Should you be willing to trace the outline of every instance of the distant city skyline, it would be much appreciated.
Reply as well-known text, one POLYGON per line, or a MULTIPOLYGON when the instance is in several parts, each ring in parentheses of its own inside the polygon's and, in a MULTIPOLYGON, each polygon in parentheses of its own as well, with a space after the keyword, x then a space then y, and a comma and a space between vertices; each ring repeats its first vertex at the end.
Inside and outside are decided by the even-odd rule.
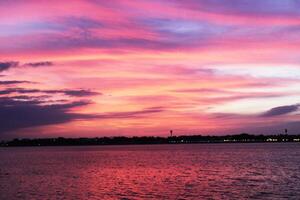
POLYGON ((75 137, 132 136, 163 136, 187 134, 220 135, 246 132, 254 134, 278 134, 282 133, 299 134, 300 124, 300 0, 294 0, 147 0, 118 0, 104 1, 100 0, 56 1, 0 1, 0 140, 4 138, 75 137))

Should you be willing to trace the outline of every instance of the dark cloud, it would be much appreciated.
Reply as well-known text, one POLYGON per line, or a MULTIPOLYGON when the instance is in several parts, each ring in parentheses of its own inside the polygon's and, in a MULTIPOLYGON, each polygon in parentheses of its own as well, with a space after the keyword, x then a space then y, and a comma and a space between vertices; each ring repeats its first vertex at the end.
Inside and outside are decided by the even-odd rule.
POLYGON ((10 80, 8 81, 0 81, 0 85, 11 85, 16 84, 29 83, 33 83, 29 81, 22 81, 14 80, 10 80))
POLYGON ((0 62, 0 72, 7 70, 13 67, 17 67, 18 66, 18 62, 10 61, 8 62, 0 62))
POLYGON ((36 62, 26 63, 22 65, 15 61, 11 61, 7 62, 0 62, 0 72, 8 70, 11 68, 16 67, 24 67, 28 66, 31 67, 35 67, 52 66, 53 64, 53 62, 48 61, 36 62))
POLYGON ((47 90, 43 92, 48 93, 62 93, 69 96, 79 97, 92 96, 98 95, 102 93, 95 92, 90 90, 78 89, 80 90, 47 90))
POLYGON ((294 105, 291 105, 275 107, 269 110, 262 114, 263 117, 271 117, 281 115, 287 114, 297 111, 300 105, 298 104, 294 105))
POLYGON ((27 63, 23 65, 25 66, 36 67, 51 66, 53 65, 53 63, 48 61, 42 61, 44 62, 39 62, 27 63))
POLYGON ((0 90, 0 95, 7 95, 13 93, 9 90, 8 89, 4 90, 0 90))
POLYGON ((99 114, 84 114, 74 113, 70 111, 71 109, 92 104, 88 101, 82 101, 68 102, 58 101, 54 102, 45 100, 43 96, 39 97, 32 97, 26 96, 20 95, 22 96, 6 97, 0 97, 0 122, 0 134, 7 132, 25 128, 31 128, 48 125, 60 124, 70 122, 76 120, 94 119, 125 118, 132 118, 141 117, 146 115, 164 111, 160 108, 156 108, 156 107, 144 109, 145 110, 126 112, 118 112, 99 114))
POLYGON ((69 108, 70 109, 90 104, 90 102, 84 101, 80 101, 64 103, 62 104, 60 103, 44 105, 45 102, 40 100, 30 99, 30 97, 27 101, 21 100, 17 100, 13 98, 6 97, 2 97, 0 100, 0 122, 1 120, 0 129, 0 133, 19 129, 24 128, 55 124, 65 123, 73 120, 80 119, 84 119, 93 117, 92 115, 80 114, 69 112, 69 108))
POLYGON ((0 95, 6 95, 14 93, 26 94, 29 93, 40 93, 41 91, 42 90, 35 89, 31 89, 15 88, 8 88, 10 89, 0 90, 0 95))
POLYGON ((89 90, 80 89, 76 90, 45 90, 33 89, 15 88, 10 88, 1 91, 0 89, 0 95, 5 95, 14 93, 25 94, 36 93, 53 94, 57 93, 64 94, 68 96, 79 97, 91 96, 100 95, 101 93, 96 92, 89 90))

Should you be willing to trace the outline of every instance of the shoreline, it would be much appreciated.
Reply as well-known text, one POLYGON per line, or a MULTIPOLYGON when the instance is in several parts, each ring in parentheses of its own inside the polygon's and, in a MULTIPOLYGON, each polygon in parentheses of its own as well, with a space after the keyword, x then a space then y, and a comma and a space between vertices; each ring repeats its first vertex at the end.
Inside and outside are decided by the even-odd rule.
POLYGON ((0 142, 0 147, 9 147, 44 146, 93 146, 128 145, 145 145, 168 144, 221 144, 244 143, 296 143, 300 142, 300 135, 289 135, 285 134, 275 135, 260 135, 241 134, 237 135, 213 136, 191 135, 174 136, 166 137, 143 136, 139 137, 126 137, 122 136, 117 137, 85 138, 65 138, 61 137, 57 138, 53 138, 17 139, 12 140, 8 141, 4 141, 0 142))
POLYGON ((289 142, 207 142, 189 143, 169 143, 151 144, 152 143, 144 144, 113 144, 95 145, 26 145, 20 146, 22 145, 10 146, 0 146, 0 148, 11 148, 15 147, 19 148, 24 147, 38 147, 36 148, 43 147, 90 147, 95 147, 99 146, 103 147, 110 146, 142 146, 147 145, 151 146, 160 145, 188 145, 205 144, 209 145, 220 144, 293 144, 291 143, 295 144, 299 143, 300 145, 300 142, 296 142, 293 141, 289 142))

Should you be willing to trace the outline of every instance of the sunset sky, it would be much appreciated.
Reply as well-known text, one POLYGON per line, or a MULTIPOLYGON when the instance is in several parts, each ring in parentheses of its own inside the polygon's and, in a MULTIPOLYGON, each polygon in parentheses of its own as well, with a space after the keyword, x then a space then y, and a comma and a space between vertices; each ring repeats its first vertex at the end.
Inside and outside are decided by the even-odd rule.
POLYGON ((283 133, 284 128, 288 128, 290 133, 299 133, 300 125, 300 0, 87 0, 83 1, 19 0, 13 1, 1 0, 0 8, 0 139, 19 137, 84 137, 153 135, 158 136, 167 136, 171 128, 175 135, 190 134, 217 135, 246 132, 258 134, 272 134, 283 133))

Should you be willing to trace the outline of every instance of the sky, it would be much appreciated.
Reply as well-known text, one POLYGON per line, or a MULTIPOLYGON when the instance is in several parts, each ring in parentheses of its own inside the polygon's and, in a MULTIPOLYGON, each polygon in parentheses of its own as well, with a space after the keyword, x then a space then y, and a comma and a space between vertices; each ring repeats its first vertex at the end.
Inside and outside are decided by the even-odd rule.
POLYGON ((172 128, 175 135, 184 135, 193 134, 212 135, 235 134, 243 132, 257 134, 283 134, 286 127, 292 135, 300 131, 300 0, 109 0, 77 0, 73 1, 31 0, 1 0, 0 7, 0 139, 14 138, 76 137, 129 136, 167 136, 172 128))

